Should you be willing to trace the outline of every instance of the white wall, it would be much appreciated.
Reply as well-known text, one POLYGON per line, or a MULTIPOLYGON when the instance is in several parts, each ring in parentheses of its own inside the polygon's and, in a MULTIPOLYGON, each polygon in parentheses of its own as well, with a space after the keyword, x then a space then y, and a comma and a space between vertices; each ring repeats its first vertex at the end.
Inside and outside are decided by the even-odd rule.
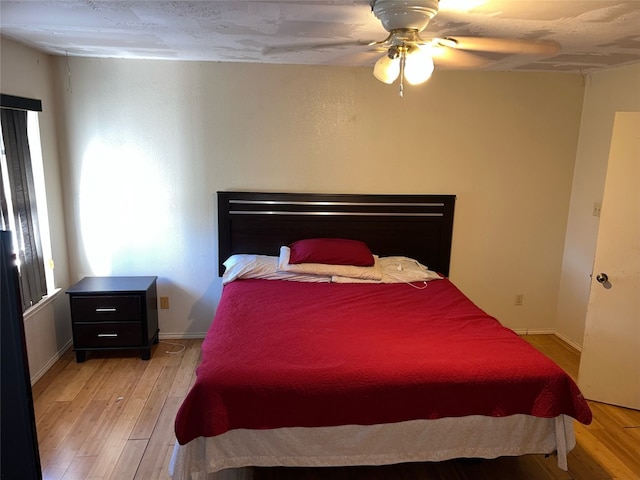
MULTIPOLYGON (((198 336, 205 333, 221 293, 216 271, 215 191, 223 189, 382 193, 454 193, 458 195, 451 278, 482 307, 512 328, 534 330, 555 329, 577 345, 581 344, 598 220, 590 214, 594 203, 601 199, 614 111, 640 110, 640 65, 605 71, 585 77, 557 74, 439 72, 423 87, 407 87, 405 99, 398 99, 396 87, 376 83, 368 69, 74 59, 52 58, 4 38, 0 39, 1 93, 42 99, 44 110, 40 117, 57 286, 63 288, 87 274, 158 274, 161 294, 171 297, 171 309, 160 313, 162 336, 198 336), (513 294, 525 293, 525 306, 513 307, 513 294), (66 226, 71 257, 68 269, 66 226)), ((71 340, 67 297, 62 293, 54 304, 26 322, 32 374, 39 374, 71 340)))
POLYGON ((451 277, 476 303, 514 329, 553 329, 583 95, 582 79, 579 75, 539 73, 494 73, 438 71, 424 87, 407 87, 402 100, 396 88, 376 82, 369 69, 353 68, 119 60, 110 59, 56 58, 56 85, 62 101, 60 124, 67 128, 60 137, 64 161, 66 219, 73 281, 90 274, 159 275, 159 294, 170 297, 171 309, 160 311, 161 336, 202 336, 214 315, 221 289, 216 273, 217 257, 215 191, 231 189, 355 193, 455 193, 457 197, 451 277), (524 293, 524 306, 514 307, 514 294, 524 293))
POLYGON ((601 202, 604 189, 604 185, 615 113, 619 111, 640 111, 640 64, 590 74, 587 78, 583 110, 573 183, 560 285, 556 329, 559 334, 578 346, 582 345, 590 285, 590 277, 594 260, 599 218, 592 215, 594 202, 601 202))
MULTIPOLYGON (((64 290, 69 286, 69 279, 66 235, 56 127, 56 97, 52 73, 52 61, 51 57, 2 37, 0 41, 0 89, 3 94, 7 94, 42 100, 43 111, 39 114, 39 120, 51 238, 53 259, 55 264, 54 275, 55 286, 64 290)), ((34 313, 24 320, 30 371, 32 379, 37 379, 71 344, 71 325, 69 317, 68 299, 62 291, 52 303, 34 313)))

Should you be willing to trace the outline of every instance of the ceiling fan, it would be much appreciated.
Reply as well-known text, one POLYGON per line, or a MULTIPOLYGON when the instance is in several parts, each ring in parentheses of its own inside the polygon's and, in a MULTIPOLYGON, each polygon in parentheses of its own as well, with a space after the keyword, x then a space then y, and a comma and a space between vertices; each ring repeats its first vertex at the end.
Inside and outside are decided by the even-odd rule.
POLYGON ((267 54, 288 51, 325 48, 335 46, 358 45, 373 47, 386 53, 375 64, 373 74, 380 81, 390 84, 400 77, 400 96, 403 96, 404 82, 414 85, 420 84, 429 79, 434 69, 434 62, 447 67, 470 68, 482 66, 488 62, 484 57, 470 52, 492 52, 522 55, 534 55, 544 57, 555 55, 561 47, 556 41, 463 36, 449 36, 441 38, 423 38, 421 34, 438 12, 440 0, 371 0, 370 4, 372 12, 381 22, 388 35, 384 40, 337 42, 327 44, 278 46, 266 48, 263 53, 267 54))

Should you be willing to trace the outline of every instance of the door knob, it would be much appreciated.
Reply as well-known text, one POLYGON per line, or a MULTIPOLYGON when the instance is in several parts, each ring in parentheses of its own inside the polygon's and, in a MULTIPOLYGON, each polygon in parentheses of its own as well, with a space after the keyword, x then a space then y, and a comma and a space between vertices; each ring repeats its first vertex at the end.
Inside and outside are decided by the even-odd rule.
POLYGON ((599 283, 604 284, 608 282, 608 277, 606 273, 601 273, 597 275, 596 279, 599 283))

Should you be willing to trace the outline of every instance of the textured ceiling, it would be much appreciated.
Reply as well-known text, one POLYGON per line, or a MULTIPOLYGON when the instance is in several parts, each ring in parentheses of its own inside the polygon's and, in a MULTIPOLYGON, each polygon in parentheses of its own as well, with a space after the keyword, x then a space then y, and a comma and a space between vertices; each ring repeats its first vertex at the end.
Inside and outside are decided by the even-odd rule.
MULTIPOLYGON (((368 46, 333 46, 265 55, 264 48, 296 44, 322 44, 334 42, 383 40, 387 33, 372 13, 368 0, 336 1, 253 1, 57 0, 0 0, 0 27, 2 35, 51 54, 75 56, 295 64, 370 66, 382 55, 368 46)), ((424 38, 462 35, 555 40, 562 46, 554 57, 544 58, 499 54, 481 54, 491 61, 479 68, 487 70, 549 70, 586 73, 611 67, 640 62, 640 0, 440 0, 440 11, 423 33, 424 38)))

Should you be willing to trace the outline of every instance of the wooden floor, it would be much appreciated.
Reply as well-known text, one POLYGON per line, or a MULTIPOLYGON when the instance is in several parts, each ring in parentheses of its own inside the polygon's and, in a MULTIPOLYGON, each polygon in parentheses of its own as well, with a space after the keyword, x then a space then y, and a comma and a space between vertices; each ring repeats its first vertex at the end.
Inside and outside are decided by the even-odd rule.
MULTIPOLYGON (((200 340, 171 341, 187 347, 181 353, 168 353, 182 348, 162 342, 154 347, 151 360, 143 361, 134 353, 90 353, 86 362, 77 364, 73 352, 67 352, 33 387, 35 410, 43 475, 44 480, 80 480, 89 479, 140 480, 169 479, 168 466, 174 443, 173 422, 177 410, 194 379, 194 371, 200 356, 200 340)), ((640 412, 591 402, 594 422, 586 427, 576 422, 577 447, 568 455, 569 472, 558 470, 555 457, 536 455, 500 458, 493 460, 458 460, 436 463, 423 463, 376 467, 325 468, 254 468, 254 480, 365 480, 496 479, 579 479, 588 480, 611 479, 640 480, 640 412)), ((579 353, 552 335, 534 335, 523 337, 553 359, 575 378, 578 370, 579 353)))

